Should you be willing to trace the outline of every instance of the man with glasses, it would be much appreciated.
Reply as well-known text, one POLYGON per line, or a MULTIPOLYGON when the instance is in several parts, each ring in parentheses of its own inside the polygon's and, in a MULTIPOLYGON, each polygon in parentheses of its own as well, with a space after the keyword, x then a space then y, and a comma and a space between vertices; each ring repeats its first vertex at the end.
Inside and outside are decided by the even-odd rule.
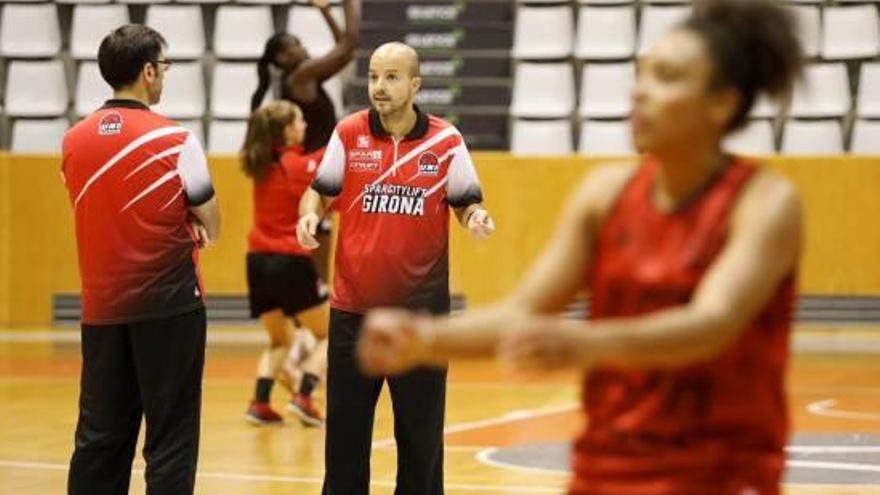
POLYGON ((63 143, 62 173, 74 211, 82 289, 82 371, 78 421, 68 483, 69 495, 126 495, 142 417, 146 420, 145 456, 147 493, 154 495, 188 495, 193 493, 198 452, 202 377, 204 359, 206 322, 201 281, 198 274, 198 249, 215 241, 219 232, 219 213, 203 150, 191 132, 150 111, 149 106, 160 102, 165 72, 171 64, 164 57, 165 39, 157 32, 143 25, 124 25, 103 39, 97 55, 102 76, 114 90, 114 97, 66 133, 63 143))

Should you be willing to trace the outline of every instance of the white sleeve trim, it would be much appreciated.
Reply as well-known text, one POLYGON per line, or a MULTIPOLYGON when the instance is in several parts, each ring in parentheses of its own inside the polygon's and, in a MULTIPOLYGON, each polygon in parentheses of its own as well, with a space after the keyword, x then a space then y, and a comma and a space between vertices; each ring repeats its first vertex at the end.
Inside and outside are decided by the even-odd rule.
POLYGON ((317 171, 316 177, 312 184, 312 188, 324 196, 329 196, 334 197, 340 194, 343 182, 346 157, 344 145, 339 137, 338 127, 334 131, 329 142, 321 163, 317 171))
POLYGON ((210 200, 215 195, 204 151, 194 134, 189 133, 178 156, 177 167, 179 175, 182 180, 188 206, 198 206, 210 200))
POLYGON ((461 207, 482 202, 482 192, 478 176, 469 152, 462 137, 461 142, 452 150, 453 156, 449 167, 447 185, 447 202, 454 207, 461 207))

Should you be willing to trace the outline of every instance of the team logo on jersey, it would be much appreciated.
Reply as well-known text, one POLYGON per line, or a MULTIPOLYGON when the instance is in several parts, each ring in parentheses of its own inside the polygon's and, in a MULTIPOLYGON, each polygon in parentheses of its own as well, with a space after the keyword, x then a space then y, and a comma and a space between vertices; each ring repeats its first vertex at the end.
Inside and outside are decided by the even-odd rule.
POLYGON ((357 148, 361 148, 362 149, 366 148, 370 148, 371 144, 371 140, 369 136, 365 135, 360 135, 357 139, 357 148))
POLYGON ((307 170, 309 174, 313 173, 317 169, 317 165, 318 165, 316 160, 309 160, 308 164, 307 165, 307 170))
POLYGON ((116 112, 112 112, 103 116, 99 123, 98 133, 105 136, 110 135, 115 135, 121 133, 123 124, 122 116, 116 112))
POLYGON ((418 161, 419 169, 419 174, 424 175, 431 175, 435 176, 439 174, 440 168, 440 161, 436 154, 430 151, 421 154, 418 161))

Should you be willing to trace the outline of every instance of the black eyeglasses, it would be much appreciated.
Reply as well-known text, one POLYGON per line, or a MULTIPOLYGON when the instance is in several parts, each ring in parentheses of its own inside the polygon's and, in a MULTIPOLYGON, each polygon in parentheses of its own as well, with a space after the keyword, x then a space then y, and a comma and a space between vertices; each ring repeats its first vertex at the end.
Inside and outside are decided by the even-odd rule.
POLYGON ((160 64, 165 66, 166 70, 168 70, 173 64, 173 62, 166 59, 160 59, 152 62, 153 65, 158 65, 160 64))

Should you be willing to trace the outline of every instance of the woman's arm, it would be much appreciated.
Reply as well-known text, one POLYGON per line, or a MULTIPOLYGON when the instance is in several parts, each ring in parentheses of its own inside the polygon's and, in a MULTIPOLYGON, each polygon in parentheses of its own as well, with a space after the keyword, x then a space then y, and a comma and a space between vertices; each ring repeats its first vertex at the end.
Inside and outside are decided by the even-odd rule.
MULTIPOLYGON (((345 17, 345 29, 337 40, 335 46, 327 53, 322 56, 308 59, 301 63, 299 67, 288 76, 284 82, 291 91, 291 86, 299 82, 312 80, 323 81, 330 78, 345 67, 353 59, 354 51, 357 47, 360 37, 359 19, 357 9, 356 0, 344 0, 343 5, 345 17)), ((332 31, 339 29, 329 12, 322 11, 332 31)))
POLYGON ((802 243, 802 207, 797 193, 788 181, 769 172, 754 179, 736 208, 726 246, 704 276, 690 303, 638 317, 604 320, 587 323, 556 318, 526 317, 517 322, 520 330, 509 335, 502 347, 502 354, 519 368, 589 367, 597 364, 643 368, 674 367, 710 359, 719 354, 749 326, 797 265, 802 243))

